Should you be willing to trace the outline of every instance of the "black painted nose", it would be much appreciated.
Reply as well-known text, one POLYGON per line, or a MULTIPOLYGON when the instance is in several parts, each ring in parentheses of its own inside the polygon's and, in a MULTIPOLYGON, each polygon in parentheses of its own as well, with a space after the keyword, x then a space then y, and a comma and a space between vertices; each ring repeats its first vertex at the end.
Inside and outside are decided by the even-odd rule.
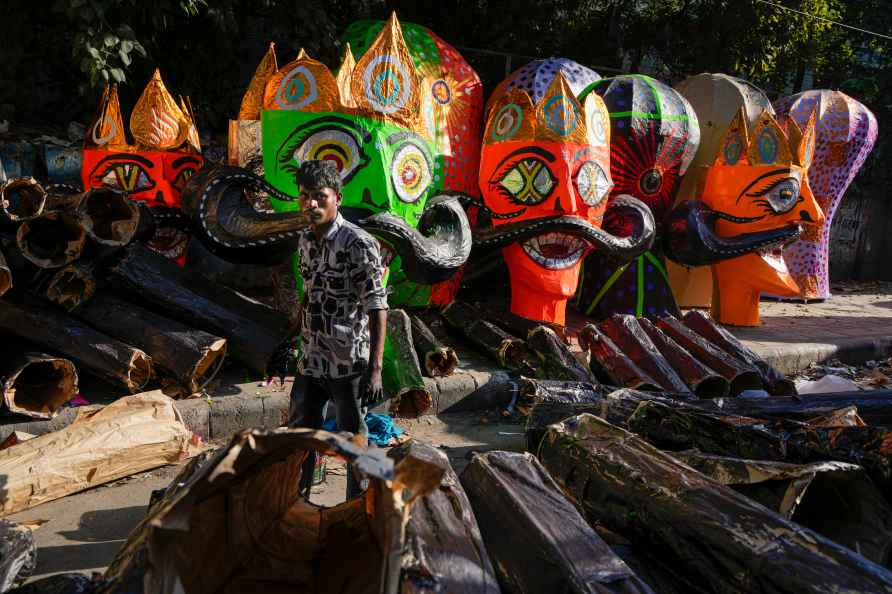
POLYGON ((801 219, 802 220, 806 222, 814 222, 814 221, 811 216, 808 212, 803 210, 804 211, 800 211, 800 215, 801 219))

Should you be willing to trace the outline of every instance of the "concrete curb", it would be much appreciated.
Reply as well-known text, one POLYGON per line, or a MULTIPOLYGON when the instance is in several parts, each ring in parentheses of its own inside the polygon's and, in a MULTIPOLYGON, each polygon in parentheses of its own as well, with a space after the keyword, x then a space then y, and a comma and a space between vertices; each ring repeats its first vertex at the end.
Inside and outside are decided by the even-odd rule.
MULTIPOLYGON (((254 395, 242 394, 212 398, 210 402, 204 399, 193 399, 176 401, 175 406, 187 427, 204 440, 227 439, 237 432, 250 428, 274 428, 286 425, 289 405, 289 396, 283 392, 269 395, 254 395)), ((423 378, 433 398, 433 406, 428 414, 436 415, 444 411, 493 379, 500 381, 508 377, 506 372, 460 371, 451 376, 440 378, 423 378)), ((28 421, 0 425, 0 441, 7 438, 14 430, 38 435, 62 429, 73 422, 80 410, 99 410, 103 405, 91 405, 84 407, 63 409, 56 417, 48 421, 28 421)), ((387 412, 387 402, 373 410, 377 412, 387 412)))
POLYGON ((793 374, 806 368, 813 363, 821 363, 834 358, 846 363, 858 363, 873 359, 882 359, 892 355, 892 336, 880 338, 869 337, 838 341, 833 343, 790 343, 775 347, 762 346, 754 350, 769 363, 784 374, 793 374))
MULTIPOLYGON (((205 440, 216 439, 227 439, 236 432, 253 427, 274 428, 286 425, 290 397, 284 392, 269 394, 254 392, 213 398, 210 403, 203 399, 178 400, 175 404, 187 427, 205 440)), ((853 363, 892 356, 892 337, 855 339, 833 343, 790 343, 775 347, 763 347, 756 349, 759 355, 784 374, 794 373, 807 367, 812 363, 818 363, 834 358, 853 363)), ((506 370, 483 371, 463 369, 450 376, 438 378, 423 378, 433 398, 433 405, 428 414, 439 415, 490 381, 502 381, 509 378, 506 370)), ((87 407, 63 409, 54 419, 47 421, 29 421, 0 425, 0 442, 16 430, 38 435, 60 429, 72 423, 79 410, 97 410, 102 405, 91 405, 87 407)), ((372 411, 387 413, 387 402, 378 406, 372 411)))

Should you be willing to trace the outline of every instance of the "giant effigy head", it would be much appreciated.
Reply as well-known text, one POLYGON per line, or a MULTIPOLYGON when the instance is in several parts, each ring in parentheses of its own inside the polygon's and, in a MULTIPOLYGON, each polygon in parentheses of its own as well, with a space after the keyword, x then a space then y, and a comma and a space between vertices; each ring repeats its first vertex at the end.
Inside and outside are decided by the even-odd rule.
POLYGON ((840 91, 826 90, 811 90, 777 100, 774 105, 780 122, 793 120, 801 127, 806 127, 811 117, 815 114, 815 146, 814 155, 808 168, 809 185, 825 216, 825 223, 820 227, 814 225, 806 227, 799 239, 784 249, 783 256, 792 276, 799 288, 799 296, 805 299, 825 299, 830 297, 829 272, 829 251, 832 220, 845 192, 874 146, 878 132, 876 117, 867 107, 840 91))
POLYGON ((595 72, 568 59, 535 60, 512 74, 498 86, 488 101, 479 178, 484 204, 480 217, 490 226, 475 234, 475 249, 501 248, 511 279, 511 311, 527 318, 564 324, 567 299, 575 293, 582 259, 593 248, 615 257, 630 258, 649 247, 653 232, 653 220, 645 205, 625 195, 613 205, 629 215, 633 234, 620 239, 601 228, 613 183, 610 172, 610 122, 604 102, 594 93, 578 101, 577 94, 599 78, 595 72))
POLYGON ((258 69, 243 103, 242 120, 259 115, 264 177, 268 185, 248 172, 232 170, 212 174, 224 177, 215 194, 205 192, 211 185, 210 173, 197 181, 193 211, 198 212, 203 228, 222 256, 232 259, 266 258, 291 251, 297 235, 308 223, 299 212, 296 174, 303 160, 323 159, 337 164, 343 184, 342 214, 379 238, 395 279, 429 286, 448 280, 461 268, 470 250, 470 228, 456 194, 473 193, 472 174, 476 169, 480 144, 475 129, 483 106, 479 78, 453 49, 425 28, 409 24, 405 32, 394 14, 388 22, 363 22, 347 31, 358 40, 358 58, 354 58, 349 45, 337 75, 302 51, 296 59, 279 68, 268 55, 258 69), (263 186, 268 192, 276 215, 247 210, 237 191, 249 186, 263 186))
MULTIPOLYGON (((603 99, 610 115, 611 130, 610 153, 610 170, 614 185, 609 196, 631 195, 643 202, 652 210, 657 226, 658 237, 673 203, 679 182, 690 165, 699 146, 700 130, 696 114, 686 99, 672 88, 650 77, 642 75, 621 75, 592 82, 579 97, 583 100, 591 93, 595 93, 603 99)), ((575 304, 584 314, 601 320, 617 313, 652 317, 679 313, 668 282, 662 250, 657 246, 634 260, 617 264, 595 251, 586 258, 575 304)))
POLYGON ((748 116, 742 106, 722 138, 712 164, 705 167, 697 199, 688 201, 673 213, 669 241, 674 259, 687 264, 712 265, 714 280, 713 315, 719 322, 750 327, 759 323, 758 301, 761 292, 788 295, 798 295, 798 289, 780 257, 780 247, 799 236, 804 225, 823 225, 824 216, 809 187, 807 171, 814 152, 814 118, 802 129, 791 119, 784 130, 768 110, 762 112, 752 127, 747 124, 748 116))
MULTIPOLYGON (((133 109, 130 118, 130 131, 133 143, 128 141, 116 86, 107 86, 104 90, 96 118, 86 132, 83 153, 82 178, 84 189, 105 187, 125 192, 134 200, 144 202, 157 213, 169 209, 179 210, 181 203, 181 192, 190 178, 203 165, 198 134, 188 99, 181 98, 179 103, 169 94, 157 69, 133 109)), ((188 238, 184 230, 176 226, 160 225, 149 246, 170 258, 182 262, 185 256, 188 238)))

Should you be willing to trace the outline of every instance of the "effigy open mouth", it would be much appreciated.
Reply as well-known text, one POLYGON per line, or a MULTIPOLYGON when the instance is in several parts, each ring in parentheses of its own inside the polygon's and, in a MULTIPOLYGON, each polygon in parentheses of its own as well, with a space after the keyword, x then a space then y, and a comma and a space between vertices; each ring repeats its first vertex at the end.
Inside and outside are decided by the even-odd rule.
POLYGON ((572 267, 578 263, 584 255, 588 244, 583 240, 571 234, 558 232, 552 232, 533 237, 521 243, 522 249, 529 258, 544 268, 552 270, 560 270, 572 267))
POLYGON ((616 236, 579 216, 565 215, 530 219, 474 230, 474 249, 479 252, 506 247, 515 242, 519 243, 529 257, 546 268, 560 269, 572 266, 582 258, 589 247, 596 249, 608 256, 626 260, 636 257, 650 248, 655 237, 655 222, 650 209, 641 201, 631 196, 623 195, 611 201, 607 211, 623 220, 632 230, 630 235, 623 237, 616 236))

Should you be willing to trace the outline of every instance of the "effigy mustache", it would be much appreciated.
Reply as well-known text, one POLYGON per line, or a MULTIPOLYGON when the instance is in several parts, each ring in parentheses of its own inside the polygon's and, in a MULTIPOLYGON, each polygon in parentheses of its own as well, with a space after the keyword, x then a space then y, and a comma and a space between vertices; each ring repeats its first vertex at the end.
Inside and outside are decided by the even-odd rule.
MULTIPOLYGON (((416 228, 411 226, 403 219, 390 213, 384 212, 353 220, 362 228, 380 240, 387 242, 401 259, 402 268, 409 280, 424 284, 432 284, 449 279, 464 265, 470 255, 472 244, 472 233, 467 216, 460 203, 458 195, 438 195, 429 200, 416 228)), ((346 217, 353 209, 342 209, 346 217)))
POLYGON ((626 259, 634 258, 648 250, 654 241, 655 233, 655 222, 651 211, 643 202, 629 195, 621 195, 612 201, 608 207, 609 215, 621 217, 624 222, 631 223, 632 231, 629 236, 620 237, 594 225, 584 218, 570 215, 553 216, 521 221, 495 226, 475 232, 473 242, 475 250, 482 251, 501 248, 515 242, 520 242, 545 233, 560 232, 575 236, 606 255, 626 259))
POLYGON ((663 238, 665 253, 671 259, 686 266, 702 266, 745 255, 752 252, 777 246, 797 238, 801 232, 800 224, 793 224, 769 230, 740 234, 728 237, 719 236, 715 230, 715 224, 719 219, 744 224, 752 222, 756 219, 736 217, 732 215, 711 209, 703 201, 688 201, 680 204, 669 214, 665 228, 666 232, 663 238))
MULTIPOLYGON (((300 235, 310 228, 312 221, 306 212, 277 212, 256 210, 249 198, 249 192, 264 192, 279 200, 294 202, 298 199, 279 191, 262 178, 242 168, 216 165, 204 168, 194 175, 185 186, 182 193, 183 208, 192 218, 195 235, 216 255, 232 262, 273 264, 282 262, 293 253, 300 235)), ((469 256, 471 247, 471 231, 467 216, 460 205, 458 195, 441 195, 429 200, 416 229, 401 218, 385 212, 370 215, 366 209, 341 207, 342 215, 379 239, 388 243, 400 258, 407 278, 417 283, 430 284, 448 279, 461 268, 469 256)))

